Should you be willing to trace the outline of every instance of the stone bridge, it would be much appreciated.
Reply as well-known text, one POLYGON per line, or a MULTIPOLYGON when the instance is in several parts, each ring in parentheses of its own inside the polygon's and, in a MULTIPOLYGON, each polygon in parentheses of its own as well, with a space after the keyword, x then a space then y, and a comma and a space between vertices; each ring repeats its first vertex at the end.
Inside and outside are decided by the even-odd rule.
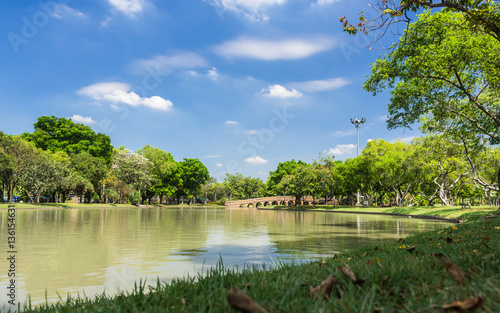
POLYGON ((324 199, 314 199, 311 197, 302 197, 301 203, 295 204, 296 198, 292 196, 270 196, 272 197, 252 198, 243 200, 239 200, 229 201, 225 202, 225 206, 238 207, 244 206, 245 207, 249 207, 252 205, 255 207, 261 206, 278 205, 285 205, 289 206, 296 205, 305 205, 312 204, 314 201, 317 204, 324 201, 324 199))

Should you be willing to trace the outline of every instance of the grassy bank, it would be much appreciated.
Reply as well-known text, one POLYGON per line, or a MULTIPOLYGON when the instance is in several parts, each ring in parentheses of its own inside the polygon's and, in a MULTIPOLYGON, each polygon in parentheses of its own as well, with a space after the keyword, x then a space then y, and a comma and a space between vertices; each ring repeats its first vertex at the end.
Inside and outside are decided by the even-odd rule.
POLYGON ((281 206, 273 206, 259 207, 259 209, 300 210, 335 212, 352 212, 357 213, 361 212, 374 213, 401 214, 431 216, 450 218, 458 218, 466 220, 470 218, 476 218, 492 214, 497 209, 490 206, 474 206, 470 208, 464 209, 460 206, 431 206, 409 207, 364 207, 342 206, 338 206, 334 207, 330 205, 329 206, 321 205, 314 206, 299 206, 295 207, 281 206))
POLYGON ((235 312, 228 303, 227 298, 231 287, 235 286, 254 299, 269 312, 439 312, 443 307, 456 301, 468 301, 479 306, 478 312, 500 312, 500 218, 482 219, 483 212, 469 212, 467 222, 450 226, 442 230, 424 233, 398 240, 388 244, 361 248, 308 264, 288 265, 278 263, 264 271, 251 268, 238 271, 220 265, 207 271, 206 275, 178 280, 168 285, 162 284, 147 290, 139 286, 133 292, 115 297, 102 296, 91 299, 76 299, 37 308, 27 308, 26 312, 235 312), (309 285, 316 287, 331 274, 338 280, 329 298, 325 300, 322 296, 314 300, 309 293, 309 285), (348 267, 360 280, 354 281, 341 273, 341 266, 348 267), (463 269, 465 276, 460 276, 463 269))
MULTIPOLYGON (((11 205, 15 205, 15 209, 54 209, 61 208, 59 209, 82 208, 128 208, 132 207, 134 208, 138 208, 138 206, 128 204, 110 204, 88 203, 43 203, 39 204, 27 203, 14 203, 10 204, 6 203, 0 203, 0 209, 7 209, 11 205)), ((163 207, 167 208, 172 207, 195 207, 199 208, 204 207, 224 207, 219 205, 213 204, 209 204, 205 205, 199 204, 190 205, 184 204, 173 204, 167 205, 164 204, 160 205, 143 205, 139 206, 140 207, 163 207)))

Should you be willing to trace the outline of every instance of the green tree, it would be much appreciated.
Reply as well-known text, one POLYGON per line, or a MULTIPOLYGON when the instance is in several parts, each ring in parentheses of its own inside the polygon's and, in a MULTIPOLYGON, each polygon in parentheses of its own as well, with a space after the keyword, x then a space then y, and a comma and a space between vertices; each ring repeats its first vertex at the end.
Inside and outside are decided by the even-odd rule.
POLYGON ((276 195, 281 195, 285 191, 277 186, 285 176, 292 174, 297 167, 308 164, 302 161, 290 160, 292 161, 280 162, 277 168, 275 171, 270 172, 266 183, 266 187, 269 194, 276 195))
MULTIPOLYGON (((388 124, 389 129, 400 127, 408 127, 417 122, 421 122, 423 131, 434 133, 444 133, 448 135, 478 141, 486 138, 493 144, 500 144, 500 60, 497 55, 500 50, 500 42, 485 34, 480 26, 475 31, 463 26, 466 18, 460 13, 441 12, 432 14, 425 12, 419 16, 418 20, 410 25, 394 51, 378 60, 372 67, 372 71, 364 85, 365 89, 376 95, 388 86, 391 90, 391 99, 389 105, 390 118, 388 124)), ((497 170, 497 183, 500 179, 500 170, 497 170)), ((493 190, 498 190, 498 184, 493 190)))
POLYGON ((160 195, 160 202, 162 202, 164 196, 169 197, 173 195, 181 183, 181 175, 178 163, 174 159, 172 155, 158 148, 147 145, 137 151, 138 154, 143 156, 153 163, 151 171, 152 177, 152 181, 151 185, 148 189, 150 195, 160 195))
POLYGON ((39 149, 34 153, 31 165, 24 170, 21 176, 20 184, 27 192, 31 199, 34 194, 37 205, 38 203, 39 205, 41 196, 48 191, 55 190, 61 178, 61 173, 57 173, 60 168, 56 165, 56 161, 52 159, 49 151, 48 153, 40 149, 39 149))
MULTIPOLYGON (((70 168, 79 174, 93 185, 92 191, 98 193, 100 198, 102 199, 103 194, 99 194, 99 191, 102 190, 102 181, 108 172, 108 168, 104 160, 101 158, 94 157, 89 153, 85 151, 71 157, 70 168)), ((92 194, 87 193, 87 198, 89 202, 92 197, 92 194)))
POLYGON ((153 167, 153 163, 143 156, 130 150, 123 147, 115 151, 115 156, 114 156, 110 171, 110 175, 116 177, 116 179, 131 187, 131 189, 141 192, 145 191, 146 189, 150 187, 152 179, 151 171, 153 167))
POLYGON ((22 139, 18 136, 4 136, 2 140, 2 145, 1 149, 3 152, 3 164, 7 167, 1 170, 4 183, 7 187, 8 195, 8 202, 11 204, 14 190, 20 182, 24 173, 34 165, 36 152, 36 148, 33 144, 22 139))
POLYGON ((377 178, 380 185, 390 194, 398 206, 402 206, 406 196, 410 194, 416 186, 417 182, 415 178, 418 170, 414 165, 415 163, 412 157, 413 150, 411 146, 402 142, 397 142, 392 144, 386 141, 380 139, 376 139, 369 142, 363 151, 363 155, 370 163, 367 165, 373 170, 373 174, 377 178))
POLYGON ((24 133, 20 136, 24 139, 34 143, 36 147, 53 152, 62 151, 66 152, 69 156, 78 154, 84 151, 95 157, 103 158, 108 165, 111 161, 113 149, 109 136, 100 133, 96 133, 88 126, 81 124, 74 123, 71 119, 59 118, 52 116, 40 116, 34 124, 35 129, 34 133, 24 133))
POLYGON ((259 178, 246 177, 239 173, 234 174, 226 174, 226 176, 223 183, 227 191, 226 192, 230 194, 232 200, 242 199, 255 198, 257 194, 264 197, 266 185, 259 178))
POLYGON ((358 23, 354 25, 350 23, 343 16, 339 19, 343 24, 344 31, 354 35, 360 32, 368 34, 376 31, 380 33, 375 40, 376 41, 387 32, 387 28, 396 23, 401 22, 410 23, 411 19, 408 17, 408 13, 415 12, 421 9, 444 9, 445 12, 459 12, 463 14, 469 29, 475 29, 479 27, 487 34, 500 42, 500 5, 498 1, 484 0, 444 0, 440 1, 424 0, 402 0, 398 1, 390 0, 379 0, 369 5, 375 9, 380 13, 372 21, 368 21, 361 11, 358 23))
POLYGON ((201 187, 203 185, 208 181, 210 177, 208 169, 205 166, 199 159, 192 159, 184 158, 183 162, 180 162, 182 185, 176 192, 177 199, 178 203, 181 197, 187 197, 190 202, 200 193, 201 187))

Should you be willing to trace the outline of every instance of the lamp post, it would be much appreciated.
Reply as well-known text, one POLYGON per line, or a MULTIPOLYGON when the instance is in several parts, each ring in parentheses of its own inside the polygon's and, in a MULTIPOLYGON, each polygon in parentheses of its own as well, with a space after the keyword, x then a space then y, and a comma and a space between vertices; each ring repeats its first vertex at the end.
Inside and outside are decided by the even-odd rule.
MULTIPOLYGON (((361 124, 365 123, 365 118, 361 118, 361 120, 356 117, 354 120, 352 118, 350 119, 351 123, 355 125, 357 132, 357 156, 359 156, 359 128, 361 124)), ((359 198, 359 190, 358 188, 357 196, 357 200, 356 205, 360 205, 359 198)))

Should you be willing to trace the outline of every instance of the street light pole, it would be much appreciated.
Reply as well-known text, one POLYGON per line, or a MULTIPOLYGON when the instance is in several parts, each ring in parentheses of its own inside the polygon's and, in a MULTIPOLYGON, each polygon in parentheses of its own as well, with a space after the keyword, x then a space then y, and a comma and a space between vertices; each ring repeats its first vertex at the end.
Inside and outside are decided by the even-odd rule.
MULTIPOLYGON (((362 118, 360 121, 357 117, 353 120, 352 118, 350 119, 351 123, 355 125, 357 132, 357 156, 359 156, 359 129, 361 124, 365 123, 365 118, 362 118)), ((356 205, 360 205, 359 198, 360 197, 359 193, 359 189, 358 188, 357 197, 357 201, 356 205)))

